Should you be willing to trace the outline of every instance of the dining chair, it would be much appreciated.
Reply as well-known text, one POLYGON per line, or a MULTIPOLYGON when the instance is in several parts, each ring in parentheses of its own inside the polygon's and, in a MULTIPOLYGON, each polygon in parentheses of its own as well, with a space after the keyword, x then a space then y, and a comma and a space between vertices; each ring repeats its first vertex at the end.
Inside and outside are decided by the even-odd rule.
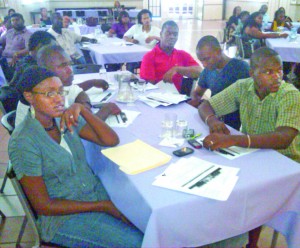
POLYGON ((242 59, 249 59, 254 51, 254 44, 250 41, 243 41, 242 37, 239 35, 234 35, 236 44, 237 46, 237 57, 241 58, 242 59))
POLYGON ((82 64, 78 65, 72 65, 73 72, 75 75, 78 74, 84 74, 95 73, 99 73, 99 71, 102 67, 101 65, 93 64, 82 64))
POLYGON ((34 244, 35 245, 31 247, 62 247, 53 243, 45 242, 40 238, 40 235, 37 226, 37 215, 31 205, 21 185, 14 172, 13 167, 10 161, 9 160, 6 173, 8 178, 10 178, 13 187, 16 193, 25 213, 25 214, 18 237, 16 243, 16 247, 21 247, 21 243, 24 232, 28 222, 30 224, 33 230, 34 244))
MULTIPOLYGON (((1 119, 1 123, 4 128, 11 134, 14 129, 15 125, 15 122, 16 110, 14 110, 4 115, 1 119)), ((7 173, 5 173, 2 184, 0 189, 0 193, 3 194, 4 192, 4 188, 5 188, 8 177, 7 173)), ((2 212, 0 213, 2 217, 2 212)))

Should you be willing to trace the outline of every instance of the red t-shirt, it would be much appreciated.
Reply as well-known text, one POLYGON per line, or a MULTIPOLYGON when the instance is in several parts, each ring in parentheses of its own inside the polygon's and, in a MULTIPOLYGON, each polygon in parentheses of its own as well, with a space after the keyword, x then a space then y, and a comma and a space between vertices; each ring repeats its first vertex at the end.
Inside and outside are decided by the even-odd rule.
MULTIPOLYGON (((178 50, 174 48, 171 54, 169 55, 162 51, 158 43, 151 51, 144 55, 141 66, 140 71, 140 77, 146 80, 150 80, 156 83, 162 80, 165 73, 173 67, 176 66, 186 66, 184 67, 193 66, 199 66, 199 64, 193 59, 191 55, 186 52, 182 50, 178 50)), ((183 76, 177 73, 173 76, 172 81, 175 85, 178 91, 180 91, 183 76)))

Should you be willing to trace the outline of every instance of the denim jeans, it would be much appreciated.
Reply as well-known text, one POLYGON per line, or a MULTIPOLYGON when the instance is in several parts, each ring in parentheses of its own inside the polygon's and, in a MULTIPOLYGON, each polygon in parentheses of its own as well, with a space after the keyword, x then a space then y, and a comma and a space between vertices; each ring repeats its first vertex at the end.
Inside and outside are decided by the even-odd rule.
POLYGON ((76 214, 63 224, 58 230, 51 242, 52 243, 68 247, 141 247, 143 237, 143 233, 136 228, 128 225, 108 214, 100 212, 96 213, 86 213, 76 214))

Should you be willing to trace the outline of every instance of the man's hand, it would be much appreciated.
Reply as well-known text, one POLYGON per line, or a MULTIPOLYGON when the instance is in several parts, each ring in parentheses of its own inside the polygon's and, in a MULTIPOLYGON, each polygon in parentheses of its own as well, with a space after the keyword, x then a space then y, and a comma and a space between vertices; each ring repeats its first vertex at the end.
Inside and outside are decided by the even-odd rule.
POLYGON ((93 81, 94 86, 93 84, 93 86, 98 88, 102 88, 104 91, 108 89, 109 87, 109 86, 108 82, 102 79, 96 79, 94 80, 93 81))
POLYGON ((176 68, 177 67, 174 67, 172 68, 165 73, 163 77, 163 81, 165 82, 172 83, 172 79, 175 74, 177 73, 176 68))
POLYGON ((221 148, 226 148, 231 146, 236 145, 234 140, 233 136, 224 134, 217 133, 213 133, 205 137, 204 141, 203 139, 203 144, 205 148, 212 150, 215 150, 221 148))
POLYGON ((187 103, 192 106, 196 108, 198 108, 198 107, 200 103, 197 99, 192 99, 187 102, 187 103))
POLYGON ((225 134, 227 135, 231 133, 230 132, 229 130, 224 123, 225 122, 220 121, 217 117, 213 116, 207 120, 207 123, 210 129, 210 133, 214 133, 225 134))

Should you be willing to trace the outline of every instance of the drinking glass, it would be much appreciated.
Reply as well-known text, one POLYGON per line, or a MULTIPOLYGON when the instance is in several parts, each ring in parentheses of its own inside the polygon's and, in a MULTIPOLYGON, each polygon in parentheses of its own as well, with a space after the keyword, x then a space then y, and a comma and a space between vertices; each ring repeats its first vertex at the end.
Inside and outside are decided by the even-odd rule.
POLYGON ((161 123, 161 133, 160 137, 163 138, 171 138, 176 136, 176 125, 177 117, 176 113, 166 113, 164 117, 164 119, 161 123))
POLYGON ((140 79, 138 80, 136 86, 137 84, 137 89, 140 94, 144 93, 146 88, 146 81, 142 79, 140 79))

